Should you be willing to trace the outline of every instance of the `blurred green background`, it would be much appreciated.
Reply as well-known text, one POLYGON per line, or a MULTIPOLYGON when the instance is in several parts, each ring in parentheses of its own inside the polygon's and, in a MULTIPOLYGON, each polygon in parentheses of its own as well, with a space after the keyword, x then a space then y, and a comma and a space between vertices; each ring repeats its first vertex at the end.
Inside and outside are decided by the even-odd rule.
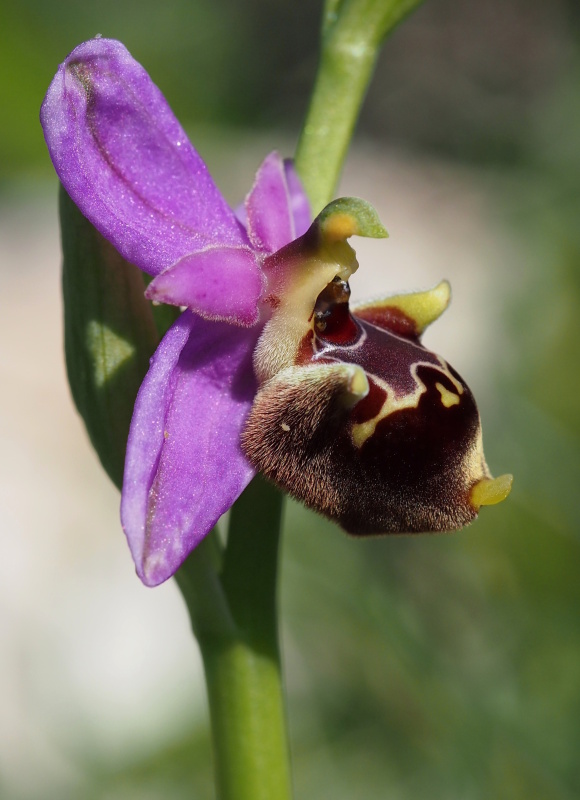
MULTIPOLYGON (((480 376, 477 362, 457 365, 481 397, 487 458, 494 471, 515 473, 513 496, 498 509, 487 509, 467 533, 450 536, 352 541, 328 524, 289 502, 283 556, 281 602, 297 799, 404 800, 571 800, 580 796, 580 228, 580 6, 576 0, 428 0, 387 42, 357 132, 358 148, 373 153, 387 146, 417 164, 442 163, 485 189, 497 223, 519 255, 517 275, 493 278, 489 324, 500 325, 504 337, 493 345, 493 369, 480 376)), ((71 0, 0 0, 0 213, 6 214, 17 196, 31 205, 54 190, 55 181, 37 121, 39 104, 59 62, 76 44, 98 33, 121 39, 155 79, 221 180, 234 170, 226 145, 259 141, 292 143, 301 123, 315 69, 320 4, 299 0, 122 0, 82 3, 71 0)), ((11 780, 0 796, 36 800, 51 798, 213 798, 209 733, 203 713, 136 751, 129 743, 108 760, 81 746, 67 754, 77 770, 74 786, 27 789, 11 780)))

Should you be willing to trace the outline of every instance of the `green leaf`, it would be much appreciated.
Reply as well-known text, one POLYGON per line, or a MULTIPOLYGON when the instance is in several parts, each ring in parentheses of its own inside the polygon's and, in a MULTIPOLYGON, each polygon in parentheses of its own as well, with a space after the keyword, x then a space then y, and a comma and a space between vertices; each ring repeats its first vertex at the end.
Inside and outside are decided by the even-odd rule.
POLYGON ((121 487, 126 443, 136 394, 149 366, 149 360, 160 340, 150 303, 144 297, 144 282, 142 272, 124 260, 108 241, 104 239, 81 213, 61 187, 59 200, 63 257, 63 280, 65 347, 68 377, 75 404, 85 423, 90 439, 108 475, 117 486, 121 487))

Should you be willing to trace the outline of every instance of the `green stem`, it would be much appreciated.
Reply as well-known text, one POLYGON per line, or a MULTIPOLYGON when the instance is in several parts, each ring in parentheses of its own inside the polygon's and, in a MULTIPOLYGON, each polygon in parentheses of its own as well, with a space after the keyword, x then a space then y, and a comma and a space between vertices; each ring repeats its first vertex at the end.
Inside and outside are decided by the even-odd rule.
POLYGON ((175 576, 189 611, 193 631, 199 640, 207 636, 216 636, 227 637, 235 634, 235 625, 220 578, 220 573, 223 555, 217 532, 213 530, 189 556, 175 576))
POLYGON ((282 495, 260 478, 256 478, 237 501, 231 512, 227 547, 220 566, 221 555, 203 545, 191 555, 178 574, 179 583, 189 608, 194 629, 200 644, 207 681, 215 764, 217 791, 220 800, 291 800, 291 790, 288 747, 277 628, 276 597, 279 535, 282 511, 282 495))
POLYGON ((324 11, 321 58, 308 112, 298 144, 295 162, 311 204, 313 216, 318 214, 327 203, 333 198, 353 132, 376 62, 382 42, 398 23, 419 4, 422 0, 327 0, 324 11))

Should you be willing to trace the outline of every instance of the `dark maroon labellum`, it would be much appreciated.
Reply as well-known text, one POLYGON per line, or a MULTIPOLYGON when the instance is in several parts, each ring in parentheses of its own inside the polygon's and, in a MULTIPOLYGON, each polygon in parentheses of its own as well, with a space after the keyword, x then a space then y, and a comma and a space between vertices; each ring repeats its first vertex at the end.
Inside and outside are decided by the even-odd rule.
POLYGON ((272 480, 286 487, 308 505, 339 522, 349 532, 358 535, 394 532, 442 531, 461 527, 475 518, 477 511, 470 502, 470 488, 486 470, 480 443, 479 414, 470 390, 443 359, 422 347, 412 318, 397 309, 351 315, 348 302, 350 291, 347 283, 336 278, 317 298, 311 325, 298 350, 295 370, 285 370, 266 384, 257 398, 244 439, 248 454, 272 480), (340 400, 346 389, 344 377, 334 368, 355 364, 363 369, 368 381, 368 393, 348 409, 340 400))
POLYGON ((346 238, 355 234, 386 236, 365 202, 350 198, 328 205, 305 236, 274 256, 268 268, 270 285, 283 303, 273 308, 255 353, 254 363, 260 386, 241 440, 245 451, 257 469, 309 506, 341 524, 350 534, 363 535, 400 532, 445 531, 460 528, 475 518, 481 505, 499 502, 510 492, 511 476, 491 479, 483 453, 479 415, 472 393, 458 374, 439 356, 423 347, 420 338, 425 328, 445 310, 450 300, 450 286, 445 280, 429 291, 387 298, 350 310, 348 278, 359 266, 346 238))

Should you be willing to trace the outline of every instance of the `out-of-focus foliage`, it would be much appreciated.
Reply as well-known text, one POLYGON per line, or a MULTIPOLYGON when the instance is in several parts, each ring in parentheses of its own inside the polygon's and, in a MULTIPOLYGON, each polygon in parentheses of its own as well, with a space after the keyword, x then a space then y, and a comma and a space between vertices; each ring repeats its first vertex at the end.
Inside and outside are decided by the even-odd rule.
MULTIPOLYGON (((3 111, 0 132, 0 180, 43 166, 48 175, 50 167, 37 122, 38 109, 46 88, 65 55, 82 41, 97 34, 121 39, 160 85, 179 118, 195 126, 211 124, 257 127, 286 126, 295 134, 304 113, 315 70, 321 3, 262 0, 168 0, 162 4, 149 0, 105 0, 94 4, 75 0, 0 0, 0 103, 3 111)), ((363 112, 361 128, 382 142, 430 150, 477 162, 512 164, 525 155, 521 145, 537 109, 538 97, 549 93, 575 53, 580 24, 577 0, 489 0, 479 3, 460 3, 455 0, 430 0, 396 30, 382 56, 363 112)))
MULTIPOLYGON (((379 68, 362 120, 365 134, 485 168, 502 222, 527 251, 526 273, 516 298, 504 309, 508 333, 489 395, 484 422, 487 455, 492 468, 515 474, 513 495, 497 509, 486 509, 469 531, 451 536, 354 541, 292 503, 289 508, 283 558, 282 604, 297 800, 424 800, 572 800, 580 795, 580 267, 580 41, 577 0, 493 0, 487 3, 431 0, 395 34, 379 68)), ((308 2, 172 0, 162 4, 124 0, 94 4, 65 0, 47 5, 39 0, 1 0, 0 55, 3 119, 0 129, 0 162, 4 177, 32 172, 46 160, 37 119, 38 105, 59 61, 76 43, 98 32, 122 39, 160 84, 181 118, 211 123, 298 125, 314 66, 318 7, 308 2)), ((86 798, 171 800, 212 797, 209 737, 206 728, 189 732, 180 742, 114 770, 78 757, 87 778, 86 798)))
POLYGON ((236 124, 254 127, 270 118, 279 122, 287 103, 300 106, 293 125, 297 129, 314 68, 319 10, 315 3, 274 3, 263 0, 218 0, 170 0, 160 3, 149 0, 104 0, 98 3, 64 0, 48 4, 42 0, 0 0, 0 105, 3 114, 0 129, 0 180, 44 164, 48 174, 50 167, 38 122, 38 108, 58 65, 78 43, 99 34, 121 40, 161 87, 179 118, 198 124, 236 124))

